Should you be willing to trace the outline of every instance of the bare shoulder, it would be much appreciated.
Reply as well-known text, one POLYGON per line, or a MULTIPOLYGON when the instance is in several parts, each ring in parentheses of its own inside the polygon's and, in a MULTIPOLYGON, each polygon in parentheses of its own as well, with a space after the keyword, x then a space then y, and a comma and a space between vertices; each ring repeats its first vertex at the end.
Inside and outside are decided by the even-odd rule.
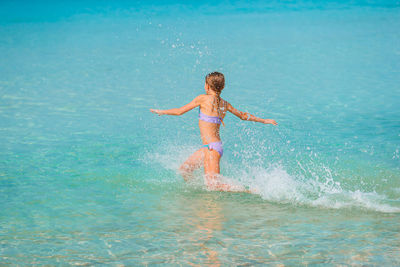
POLYGON ((232 107, 230 103, 226 100, 221 98, 223 101, 223 106, 227 109, 231 108, 232 107))
POLYGON ((203 101, 204 101, 204 95, 197 95, 196 98, 195 96, 191 102, 192 103, 199 103, 203 101))
POLYGON ((203 99, 203 100, 207 98, 207 95, 205 94, 201 94, 196 97, 197 98, 200 100, 201 99, 203 99))
POLYGON ((199 104, 203 104, 207 102, 208 100, 209 102, 209 96, 205 94, 201 95, 199 95, 196 97, 197 101, 199 104))
POLYGON ((205 94, 200 95, 197 97, 199 97, 199 101, 202 101, 203 104, 211 104, 214 100, 215 99, 214 96, 205 94))

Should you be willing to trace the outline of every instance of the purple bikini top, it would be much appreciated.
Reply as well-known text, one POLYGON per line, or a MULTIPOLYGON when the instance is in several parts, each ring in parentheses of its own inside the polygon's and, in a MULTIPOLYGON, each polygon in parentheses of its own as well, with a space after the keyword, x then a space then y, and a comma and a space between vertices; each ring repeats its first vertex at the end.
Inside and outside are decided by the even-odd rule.
POLYGON ((216 116, 209 116, 205 114, 200 111, 200 107, 199 110, 199 119, 204 121, 212 123, 221 124, 221 120, 222 121, 220 117, 216 116))

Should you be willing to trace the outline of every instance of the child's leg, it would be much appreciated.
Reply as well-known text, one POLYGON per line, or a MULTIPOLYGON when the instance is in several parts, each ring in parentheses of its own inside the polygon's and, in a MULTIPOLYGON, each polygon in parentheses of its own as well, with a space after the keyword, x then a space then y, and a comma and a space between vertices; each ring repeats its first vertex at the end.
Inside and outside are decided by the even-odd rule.
POLYGON ((201 148, 195 152, 181 165, 179 169, 180 173, 186 182, 187 181, 192 177, 192 172, 203 164, 204 160, 205 150, 206 152, 207 148, 201 148))
POLYGON ((221 173, 220 172, 220 155, 217 151, 212 149, 212 150, 207 149, 205 153, 204 162, 204 170, 206 175, 210 175, 210 176, 221 173))
POLYGON ((205 152, 204 163, 205 179, 206 185, 209 190, 220 191, 239 192, 254 193, 246 189, 242 186, 232 185, 223 183, 219 181, 218 176, 220 173, 220 155, 217 151, 213 150, 209 150, 205 152))
POLYGON ((218 183, 217 179, 220 172, 220 165, 219 167, 220 159, 220 154, 215 150, 209 150, 205 152, 204 163, 205 182, 208 189, 213 190, 219 190, 215 187, 218 187, 218 183))

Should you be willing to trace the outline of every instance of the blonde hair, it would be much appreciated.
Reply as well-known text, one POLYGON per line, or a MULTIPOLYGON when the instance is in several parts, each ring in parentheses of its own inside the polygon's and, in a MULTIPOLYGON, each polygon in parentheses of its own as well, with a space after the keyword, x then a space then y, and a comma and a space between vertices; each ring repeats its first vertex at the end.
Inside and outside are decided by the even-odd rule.
POLYGON ((207 74, 205 80, 206 78, 206 82, 210 87, 211 89, 217 93, 217 95, 221 95, 220 94, 223 89, 225 85, 225 79, 223 74, 219 72, 214 72, 207 74))
POLYGON ((220 119, 223 125, 225 126, 225 125, 222 119, 219 114, 220 114, 220 108, 219 110, 220 100, 221 100, 220 95, 225 85, 225 79, 223 74, 219 72, 213 72, 206 75, 205 80, 208 85, 212 91, 213 90, 217 95, 217 107, 218 117, 220 117, 220 119))

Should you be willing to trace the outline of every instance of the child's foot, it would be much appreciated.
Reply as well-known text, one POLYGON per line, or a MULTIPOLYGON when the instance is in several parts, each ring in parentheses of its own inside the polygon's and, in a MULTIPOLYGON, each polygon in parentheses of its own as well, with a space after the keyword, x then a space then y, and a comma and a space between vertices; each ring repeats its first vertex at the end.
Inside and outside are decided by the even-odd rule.
POLYGON ((186 182, 187 182, 193 178, 193 174, 191 172, 183 171, 185 170, 180 170, 179 172, 181 176, 182 176, 185 181, 186 182))
POLYGON ((216 184, 209 184, 207 185, 207 189, 211 191, 215 191, 232 192, 242 192, 251 193, 250 190, 246 190, 243 186, 232 185, 220 183, 216 184))
POLYGON ((248 193, 253 194, 260 194, 261 193, 260 189, 256 188, 252 188, 248 190, 248 193))

